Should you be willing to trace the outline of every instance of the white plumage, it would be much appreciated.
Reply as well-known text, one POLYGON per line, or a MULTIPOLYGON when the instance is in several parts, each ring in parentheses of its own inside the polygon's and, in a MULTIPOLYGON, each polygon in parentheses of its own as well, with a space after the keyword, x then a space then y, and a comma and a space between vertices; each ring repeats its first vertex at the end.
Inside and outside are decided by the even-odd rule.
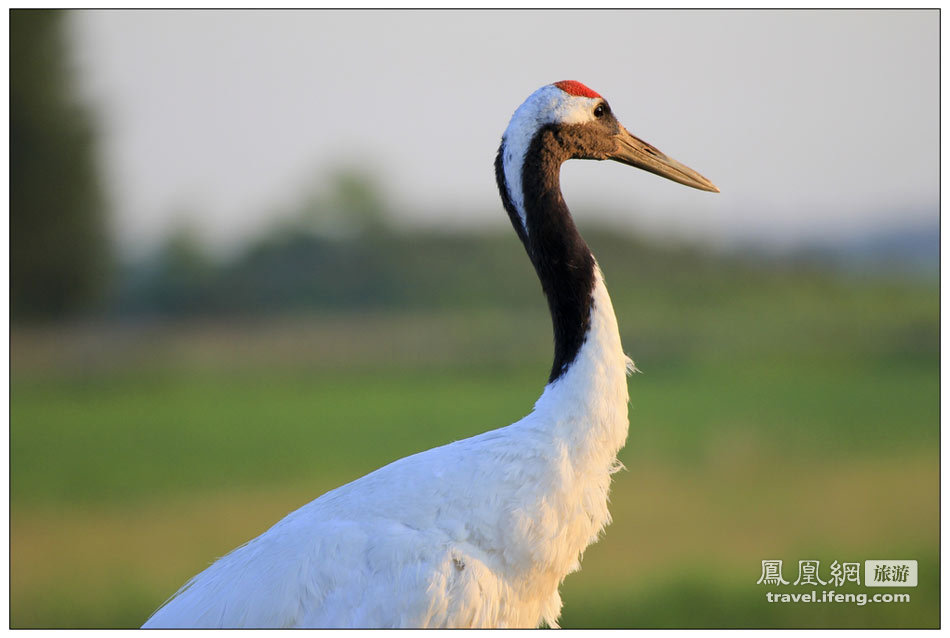
MULTIPOLYGON (((228 554, 194 577, 146 622, 145 627, 535 627, 543 623, 555 628, 561 608, 558 586, 567 575, 579 568, 581 554, 609 522, 608 491, 628 429, 626 374, 633 366, 622 350, 616 319, 602 276, 592 257, 580 266, 552 257, 561 248, 540 245, 545 228, 528 229, 545 212, 526 200, 520 174, 533 140, 552 124, 584 125, 577 108, 589 113, 603 99, 578 83, 560 83, 541 88, 520 108, 504 137, 517 152, 500 151, 499 180, 513 223, 525 225, 525 246, 542 279, 556 323, 566 316, 557 303, 577 302, 587 320, 574 327, 580 336, 562 368, 557 367, 530 415, 511 425, 404 458, 322 496, 287 516, 265 533, 228 554), (580 289, 556 290, 558 263, 572 271, 583 266, 590 270, 580 289), (515 170, 518 189, 505 186, 515 170), (510 194, 516 189, 520 200, 512 208, 510 194)), ((566 231, 576 233, 565 208, 554 210, 566 231)), ((619 159, 610 152, 601 157, 565 147, 566 156, 619 159)), ((570 342, 555 329, 556 348, 570 342)), ((620 161, 632 163, 628 152, 620 161)))
POLYGON ((610 477, 627 433, 626 358, 621 348, 617 325, 606 289, 599 284, 590 338, 567 373, 544 391, 531 414, 509 426, 404 458, 324 495, 286 517, 267 532, 224 557, 197 576, 149 620, 144 627, 536 627, 543 621, 554 627, 562 605, 557 587, 565 576, 579 567, 580 554, 609 521, 607 499, 610 477))

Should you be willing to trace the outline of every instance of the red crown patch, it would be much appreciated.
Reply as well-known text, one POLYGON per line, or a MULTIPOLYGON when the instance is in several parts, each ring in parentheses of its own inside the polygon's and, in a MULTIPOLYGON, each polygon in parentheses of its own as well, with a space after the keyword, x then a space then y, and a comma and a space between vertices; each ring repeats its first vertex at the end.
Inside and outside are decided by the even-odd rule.
POLYGON ((555 82, 554 85, 568 94, 581 97, 594 98, 599 98, 603 97, 585 85, 579 82, 571 80, 555 82))

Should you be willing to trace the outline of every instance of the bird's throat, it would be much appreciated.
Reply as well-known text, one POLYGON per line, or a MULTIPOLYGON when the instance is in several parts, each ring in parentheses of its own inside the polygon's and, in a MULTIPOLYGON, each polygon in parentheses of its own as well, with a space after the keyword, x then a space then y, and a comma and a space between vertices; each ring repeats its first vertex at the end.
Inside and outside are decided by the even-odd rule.
POLYGON ((506 171, 503 159, 506 149, 503 141, 496 163, 496 174, 502 199, 511 220, 535 268, 548 302, 553 324, 555 353, 549 383, 557 380, 573 363, 589 332, 593 290, 595 282, 595 259, 576 227, 560 191, 559 178, 561 164, 566 160, 552 131, 543 128, 532 140, 526 151, 519 171, 506 171), (519 210, 513 203, 509 186, 509 173, 520 174, 523 197, 523 210, 519 210))

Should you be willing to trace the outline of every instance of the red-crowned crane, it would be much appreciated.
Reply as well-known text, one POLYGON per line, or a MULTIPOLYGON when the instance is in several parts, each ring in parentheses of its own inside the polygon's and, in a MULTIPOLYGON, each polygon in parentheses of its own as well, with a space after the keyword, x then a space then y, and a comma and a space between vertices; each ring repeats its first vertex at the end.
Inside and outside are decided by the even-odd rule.
POLYGON ((534 627, 544 624, 555 627, 562 605, 558 587, 566 576, 579 568, 581 554, 609 522, 608 491, 628 429, 626 375, 633 365, 622 349, 616 318, 598 264, 576 228, 559 190, 560 165, 568 159, 616 160, 700 190, 719 192, 710 181, 627 132, 598 93, 573 80, 540 87, 518 108, 504 134, 494 167, 503 205, 536 270, 553 319, 554 359, 548 382, 530 415, 511 425, 403 458, 322 496, 285 517, 266 532, 223 557, 190 580, 146 622, 145 627, 534 627))

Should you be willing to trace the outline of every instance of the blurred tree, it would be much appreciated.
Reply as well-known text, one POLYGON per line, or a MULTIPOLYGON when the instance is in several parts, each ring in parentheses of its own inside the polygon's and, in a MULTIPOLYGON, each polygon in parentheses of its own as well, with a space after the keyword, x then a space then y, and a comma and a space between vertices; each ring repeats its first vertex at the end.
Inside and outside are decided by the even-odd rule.
POLYGON ((190 314, 206 310, 209 303, 207 296, 209 287, 215 275, 215 266, 205 251, 196 230, 183 221, 169 233, 158 253, 155 276, 149 291, 158 307, 163 313, 174 314, 190 314))
POLYGON ((10 16, 10 195, 11 317, 15 320, 64 317, 91 308, 102 299, 112 267, 111 248, 106 225, 106 207, 96 161, 94 132, 87 112, 75 100, 71 86, 64 27, 68 15, 64 11, 12 10, 10 16))
POLYGON ((340 167, 330 175, 327 187, 316 187, 302 198, 296 220, 300 230, 307 230, 329 237, 340 238, 385 233, 388 229, 388 212, 385 196, 380 185, 373 175, 360 168, 340 167))

